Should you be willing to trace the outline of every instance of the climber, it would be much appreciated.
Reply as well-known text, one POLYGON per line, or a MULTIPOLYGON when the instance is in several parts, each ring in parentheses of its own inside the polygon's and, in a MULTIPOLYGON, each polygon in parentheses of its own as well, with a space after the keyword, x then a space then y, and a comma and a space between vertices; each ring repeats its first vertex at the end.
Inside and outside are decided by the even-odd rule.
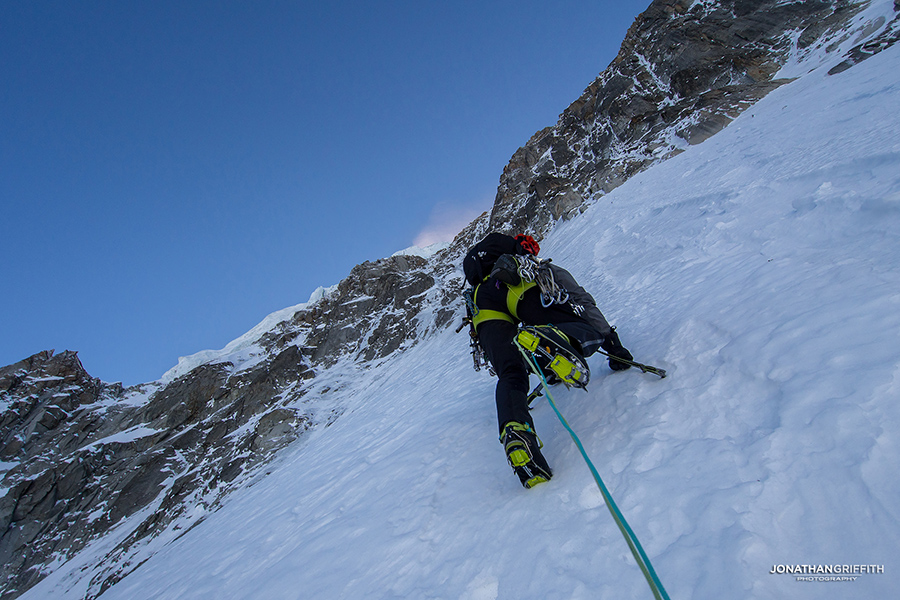
MULTIPOLYGON (((548 339, 556 340, 557 346, 571 350, 582 360, 602 348, 609 356, 609 367, 616 371, 629 368, 629 364, 616 359, 632 360, 632 356, 622 345, 617 334, 597 307, 593 297, 580 286, 568 271, 548 261, 538 261, 539 245, 531 236, 490 233, 467 253, 462 264, 466 279, 471 287, 471 322, 479 344, 498 379, 495 395, 501 441, 509 462, 525 487, 530 488, 551 478, 552 472, 540 449, 542 445, 536 434, 528 408, 529 372, 525 359, 513 341, 520 333, 519 325, 532 326, 548 339), (544 278, 541 285, 522 277, 529 267, 537 274, 539 265, 544 278)), ((580 382, 562 380, 567 384, 580 382)))

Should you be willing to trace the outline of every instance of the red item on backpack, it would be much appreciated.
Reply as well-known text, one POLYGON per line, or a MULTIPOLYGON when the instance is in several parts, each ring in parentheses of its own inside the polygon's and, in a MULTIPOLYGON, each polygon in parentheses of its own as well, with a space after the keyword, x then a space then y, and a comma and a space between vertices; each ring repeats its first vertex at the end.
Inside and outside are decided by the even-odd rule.
POLYGON ((537 256, 540 250, 539 244, 529 235, 520 234, 515 237, 515 239, 523 248, 527 252, 532 255, 537 256))

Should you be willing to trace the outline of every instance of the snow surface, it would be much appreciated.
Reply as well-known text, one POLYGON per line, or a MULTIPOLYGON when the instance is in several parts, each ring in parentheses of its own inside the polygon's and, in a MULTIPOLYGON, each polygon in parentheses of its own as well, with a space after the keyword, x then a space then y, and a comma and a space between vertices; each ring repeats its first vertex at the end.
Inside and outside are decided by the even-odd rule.
MULTIPOLYGON (((899 44, 831 78, 821 69, 775 91, 712 139, 633 178, 542 240, 542 253, 568 268, 590 290, 637 359, 669 370, 665 380, 633 370, 614 374, 595 356, 590 391, 554 390, 556 402, 581 439, 672 598, 894 598, 900 591, 900 409, 900 78, 899 44), (774 565, 883 565, 884 573, 860 574, 848 582, 800 581, 790 574, 769 574, 774 565)), ((491 376, 472 371, 466 336, 450 328, 424 339, 380 368, 359 372, 350 385, 332 392, 347 411, 330 426, 313 431, 282 453, 267 475, 233 494, 220 509, 181 537, 153 547, 154 556, 104 594, 103 599, 451 598, 464 600, 650 598, 649 590, 577 450, 545 402, 533 412, 555 475, 550 483, 525 491, 506 464, 497 437, 491 376)), ((80 598, 91 565, 99 562, 107 542, 94 544, 22 597, 80 598)))
POLYGON ((450 242, 437 242, 424 247, 412 246, 400 251, 394 253, 392 256, 401 256, 405 255, 418 256, 427 259, 450 246, 450 242))
POLYGON ((96 448, 115 443, 121 444, 125 444, 159 433, 159 430, 140 425, 138 425, 112 435, 97 440, 79 448, 79 451, 84 451, 92 448, 96 448))
POLYGON ((886 36, 896 35, 900 22, 894 19, 896 12, 893 1, 877 0, 871 2, 852 19, 838 35, 829 35, 823 36, 813 44, 801 50, 795 49, 803 30, 796 30, 791 37, 795 51, 775 76, 777 78, 796 78, 827 64, 829 69, 841 60, 834 57, 843 57, 855 46, 867 41, 880 31, 886 36))

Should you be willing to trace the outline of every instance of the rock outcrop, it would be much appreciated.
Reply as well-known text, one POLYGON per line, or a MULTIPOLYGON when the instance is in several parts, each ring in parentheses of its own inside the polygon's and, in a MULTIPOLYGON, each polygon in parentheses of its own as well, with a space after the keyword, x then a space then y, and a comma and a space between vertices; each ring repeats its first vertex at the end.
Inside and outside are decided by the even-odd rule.
POLYGON ((140 564, 139 551, 157 539, 174 539, 216 509, 229 492, 263 474, 265 463, 311 428, 329 426, 344 410, 328 394, 356 371, 379 364, 435 330, 447 327, 460 313, 461 275, 458 264, 467 247, 490 230, 544 232, 643 169, 715 134, 740 112, 784 82, 776 76, 789 57, 816 48, 848 48, 831 69, 835 74, 898 41, 898 15, 862 23, 852 21, 869 3, 834 0, 791 2, 776 0, 655 0, 631 27, 616 59, 561 115, 557 124, 537 132, 512 158, 502 174, 494 207, 465 228, 447 248, 427 258, 403 254, 359 265, 338 285, 306 304, 279 312, 221 351, 189 356, 159 381, 126 389, 91 378, 73 352, 43 352, 0 370, 0 599, 13 599, 91 544, 101 561, 83 568, 85 598, 94 598, 140 564))
MULTIPOLYGON (((557 220, 577 213, 588 201, 610 191, 635 174, 714 135, 748 107, 789 80, 775 77, 786 61, 826 38, 834 47, 842 35, 849 36, 848 24, 868 3, 849 0, 817 0, 805 2, 785 2, 781 0, 655 0, 630 28, 617 56, 605 71, 562 113, 557 124, 537 132, 514 156, 503 172, 490 219, 490 229, 509 231, 530 230, 540 236, 557 220)), ((893 23, 875 22, 851 33, 865 39, 852 50, 835 72, 897 42, 896 17, 893 23)))
MULTIPOLYGON (((5 495, 0 500, 0 554, 3 560, 5 597, 12 597, 40 579, 48 562, 67 557, 127 518, 146 511, 146 515, 109 557, 125 555, 134 544, 161 531, 187 511, 212 508, 231 483, 272 451, 295 439, 311 422, 302 411, 280 407, 285 389, 313 373, 292 346, 245 373, 231 375, 229 363, 204 365, 165 386, 148 386, 127 390, 89 377, 74 352, 42 352, 0 372, 0 397, 7 407, 3 414, 3 483, 5 495)), ((96 591, 102 591, 106 582, 100 581, 96 591)))
POLYGON ((339 362, 360 368, 389 356, 415 337, 418 328, 446 326, 455 311, 447 287, 435 285, 437 274, 453 277, 452 269, 431 269, 424 257, 400 255, 356 266, 347 278, 317 302, 298 309, 243 347, 206 360, 160 381, 127 389, 88 376, 74 352, 43 352, 0 370, 0 434, 3 496, 0 500, 0 556, 3 560, 2 598, 14 598, 43 577, 49 565, 59 563, 127 521, 88 588, 94 597, 136 567, 130 559, 143 545, 165 531, 179 535, 212 511, 229 491, 242 484, 279 450, 309 428, 330 423, 341 411, 322 399, 335 377, 322 389, 316 389, 316 374, 339 362), (425 302, 433 311, 426 325, 417 318, 425 302))

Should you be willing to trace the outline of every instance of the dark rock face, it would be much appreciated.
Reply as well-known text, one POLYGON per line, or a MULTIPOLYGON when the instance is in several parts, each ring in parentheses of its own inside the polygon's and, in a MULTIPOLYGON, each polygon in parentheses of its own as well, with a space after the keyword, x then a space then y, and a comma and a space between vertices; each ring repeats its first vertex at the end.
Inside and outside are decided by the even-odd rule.
POLYGON ((411 336, 413 323, 411 316, 417 313, 426 292, 435 285, 434 277, 422 270, 427 260, 417 256, 394 256, 374 262, 366 262, 353 268, 349 276, 340 283, 336 295, 324 302, 321 311, 328 314, 325 326, 314 331, 307 343, 315 348, 312 358, 330 364, 345 353, 360 354, 365 361, 383 358, 399 348, 411 336))
POLYGON ((285 319, 258 337, 254 351, 259 355, 246 365, 230 362, 227 356, 204 363, 164 384, 159 382, 124 390, 120 384, 109 385, 87 375, 75 352, 43 352, 0 370, 0 477, 0 556, 4 560, 0 598, 14 598, 44 577, 43 567, 54 558, 71 556, 124 520, 134 517, 132 530, 107 556, 89 588, 94 597, 136 567, 131 559, 143 543, 167 529, 187 530, 278 451, 312 426, 328 424, 337 415, 305 400, 317 372, 341 360, 362 364, 385 358, 413 338, 421 323, 417 316, 427 298, 441 318, 430 327, 447 325, 454 297, 435 278, 452 276, 452 268, 431 269, 419 256, 396 256, 359 265, 325 298, 285 319))
MULTIPOLYGON (((107 558, 125 557, 136 543, 163 530, 192 507, 214 508, 230 484, 308 428, 311 418, 295 407, 280 407, 286 385, 313 376, 296 347, 290 347, 245 373, 231 375, 229 363, 204 365, 154 391, 138 389, 125 390, 89 377, 74 352, 43 352, 0 371, 0 401, 6 408, 2 414, 3 456, 3 496, 0 500, 0 556, 3 560, 3 597, 14 597, 42 578, 41 568, 53 556, 69 556, 126 518, 155 507, 107 558)), ((105 586, 101 579, 95 591, 105 586)))
MULTIPOLYGON (((576 214, 588 199, 610 191, 640 171, 714 135, 748 107, 787 81, 773 78, 792 52, 809 46, 822 37, 835 34, 868 3, 845 0, 815 0, 787 3, 776 0, 722 0, 718 1, 656 0, 635 20, 613 62, 560 117, 556 125, 537 132, 514 156, 503 172, 490 219, 490 229, 510 232, 529 230, 541 236, 554 221, 576 214)), ((881 37, 861 44, 848 60, 895 42, 898 33, 887 28, 881 37)))
MULTIPOLYGON (((444 329, 461 313, 461 258, 469 246, 490 231, 545 233, 555 221, 578 213, 589 199, 613 189, 634 174, 714 135, 745 109, 784 82, 774 78, 790 52, 832 42, 867 3, 841 0, 814 0, 790 3, 773 0, 655 0, 631 27, 616 59, 562 114, 557 124, 539 131, 515 153, 503 171, 494 207, 459 233, 448 248, 428 259, 402 254, 356 266, 343 281, 317 301, 286 312, 230 349, 191 361, 159 381, 127 389, 88 376, 74 352, 42 352, 0 371, 0 600, 16 598, 54 568, 118 526, 101 563, 90 567, 86 596, 92 599, 140 565, 142 548, 158 534, 177 537, 218 507, 229 491, 248 483, 268 460, 310 428, 329 425, 342 410, 323 398, 355 370, 375 365, 437 329, 444 329)), ((867 24, 865 32, 854 31, 854 46, 832 72, 839 72, 898 41, 896 13, 892 21, 867 24)))

